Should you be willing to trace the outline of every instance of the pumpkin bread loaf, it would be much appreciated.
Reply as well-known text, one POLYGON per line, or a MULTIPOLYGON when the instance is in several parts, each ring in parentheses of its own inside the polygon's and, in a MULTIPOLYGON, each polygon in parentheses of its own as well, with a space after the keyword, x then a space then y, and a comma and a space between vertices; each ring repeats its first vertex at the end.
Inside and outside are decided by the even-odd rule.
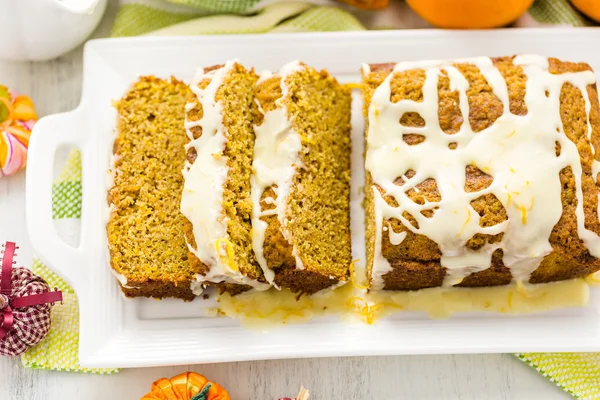
POLYGON ((111 211, 107 229, 110 263, 121 284, 124 294, 131 297, 141 296, 161 298, 174 297, 190 300, 194 298, 190 285, 197 271, 189 264, 186 244, 183 236, 184 218, 179 211, 179 207, 183 182, 180 172, 184 165, 186 136, 184 126, 184 111, 188 89, 185 84, 174 79, 165 80, 147 76, 139 79, 116 105, 118 113, 117 134, 113 148, 114 155, 112 169, 113 185, 108 192, 108 201, 111 211))
POLYGON ((255 138, 252 123, 253 92, 257 77, 253 70, 248 70, 236 61, 230 61, 225 64, 198 70, 196 76, 190 85, 185 114, 185 126, 189 141, 186 146, 187 160, 183 173, 184 179, 181 207, 181 211, 185 217, 185 235, 189 248, 189 256, 192 266, 200 271, 196 278, 201 284, 217 286, 220 290, 235 294, 254 288, 260 290, 268 289, 270 285, 266 281, 252 249, 251 226, 252 203, 250 199, 250 180, 252 169, 252 158, 255 138))
POLYGON ((587 64, 566 62, 535 56, 520 56, 489 59, 485 57, 459 61, 364 65, 363 70, 364 110, 366 121, 366 226, 368 270, 372 289, 411 290, 444 285, 468 287, 502 285, 512 282, 539 283, 582 277, 600 269, 600 253, 597 174, 600 170, 600 112, 594 74, 587 64))
POLYGON ((179 82, 146 77, 137 82, 119 104, 118 136, 114 149, 115 182, 108 194, 113 213, 107 226, 112 266, 128 296, 177 297, 190 299, 210 284, 220 289, 234 295, 251 289, 264 290, 272 286, 290 288, 293 292, 310 294, 343 283, 348 279, 351 260, 349 200, 350 194, 350 92, 324 71, 319 72, 298 62, 291 63, 274 75, 267 72, 259 81, 255 73, 234 60, 225 64, 199 70, 189 88, 179 82))
POLYGON ((185 235, 190 247, 190 261, 201 271, 196 278, 203 285, 214 285, 232 295, 251 289, 264 290, 272 286, 289 288, 297 293, 313 293, 347 279, 350 262, 349 204, 350 106, 350 93, 325 72, 320 73, 297 62, 287 65, 277 74, 266 73, 260 79, 235 60, 225 64, 200 70, 190 86, 191 91, 186 108, 186 128, 190 141, 187 147, 187 161, 181 209, 186 218, 185 235))
POLYGON ((296 61, 286 65, 276 74, 264 73, 255 90, 254 118, 256 137, 253 166, 252 186, 254 251, 267 281, 275 286, 288 288, 297 293, 311 294, 323 289, 344 283, 348 279, 351 260, 350 214, 350 120, 351 98, 350 90, 339 83, 325 71, 318 71, 296 61))

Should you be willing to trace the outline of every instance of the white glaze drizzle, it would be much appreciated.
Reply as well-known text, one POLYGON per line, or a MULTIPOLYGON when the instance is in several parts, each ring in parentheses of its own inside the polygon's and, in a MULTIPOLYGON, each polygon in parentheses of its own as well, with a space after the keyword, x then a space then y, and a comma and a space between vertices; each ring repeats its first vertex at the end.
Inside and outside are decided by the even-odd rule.
MULTIPOLYGON (((291 244, 291 237, 286 228, 287 222, 285 217, 287 200, 289 195, 297 168, 302 167, 301 157, 302 145, 301 136, 293 129, 291 118, 285 105, 285 100, 288 95, 288 88, 285 81, 292 74, 307 67, 296 61, 284 65, 275 76, 279 77, 282 96, 276 100, 276 108, 265 113, 259 105, 259 109, 265 116, 262 124, 254 127, 256 137, 253 162, 253 174, 251 180, 251 199, 253 204, 252 217, 252 235, 253 249, 267 281, 273 285, 274 273, 267 265, 263 250, 266 230, 268 224, 259 218, 270 215, 277 215, 284 238, 291 244), (260 203, 263 192, 270 187, 275 191, 276 198, 269 197, 264 199, 265 203, 275 205, 274 209, 263 211, 260 203)), ((303 264, 295 246, 292 251, 296 261, 296 268, 303 269, 303 264)), ((258 81, 257 85, 274 76, 269 72, 264 72, 258 81)))
POLYGON ((136 288, 136 287, 128 285, 128 279, 122 274, 111 268, 111 271, 112 273, 116 278, 119 282, 120 284, 123 288, 132 289, 136 288))
POLYGON ((403 242, 407 235, 407 231, 402 231, 398 233, 394 231, 390 223, 389 229, 387 229, 389 237, 389 240, 392 245, 396 246, 403 242))
MULTIPOLYGON (((196 149, 197 156, 193 164, 187 162, 183 170, 184 182, 181 203, 181 213, 193 224, 193 232, 197 248, 195 249, 188 243, 189 250, 210 269, 205 275, 197 274, 196 280, 203 283, 210 282, 216 283, 223 282, 249 285, 258 290, 266 290, 270 285, 249 278, 229 263, 227 225, 229 220, 223 213, 223 187, 228 175, 227 157, 223 154, 227 140, 226 128, 223 124, 222 104, 215 97, 225 78, 237 62, 233 60, 226 63, 224 67, 206 72, 201 67, 190 85, 190 90, 197 96, 197 102, 187 103, 185 109, 187 113, 199 104, 202 105, 203 117, 196 121, 189 121, 186 114, 185 127, 190 141, 186 146, 186 151, 191 148, 196 149), (194 139, 191 129, 198 126, 202 127, 202 134, 198 139, 194 139), (197 85, 205 79, 210 79, 208 86, 202 89, 197 85)), ((197 283, 192 283, 191 291, 199 292, 197 283)))
POLYGON ((562 214, 560 170, 571 165, 576 182, 577 210, 577 232, 593 256, 600 257, 600 237, 584 228, 583 197, 581 186, 582 169, 577 147, 564 134, 560 113, 560 92, 564 83, 569 82, 579 89, 585 99, 589 140, 591 136, 589 117, 590 103, 586 88, 596 80, 592 71, 551 75, 547 58, 529 55, 516 57, 513 64, 521 66, 527 78, 525 101, 528 111, 527 115, 520 116, 510 113, 508 88, 504 79, 490 58, 483 57, 464 60, 411 62, 399 63, 374 93, 368 111, 369 125, 367 139, 366 169, 371 173, 373 181, 398 202, 398 208, 387 204, 377 189, 373 186, 376 234, 371 275, 373 289, 383 289, 383 276, 393 269, 381 252, 383 219, 397 218, 412 232, 427 236, 438 244, 442 254, 441 263, 447 270, 444 286, 454 285, 470 274, 490 267, 492 253, 500 247, 504 252, 504 264, 511 269, 514 280, 526 282, 544 257, 553 250, 549 242, 550 233, 562 214), (503 105, 503 114, 489 127, 475 134, 469 124, 468 82, 456 67, 454 63, 469 63, 477 67, 503 105), (459 105, 464 121, 456 134, 450 135, 443 132, 438 120, 438 80, 442 69, 447 72, 451 89, 459 92, 459 105), (390 83, 394 72, 423 68, 426 73, 422 102, 405 100, 392 104, 390 83), (493 193, 506 209, 508 221, 490 227, 480 227, 480 218, 469 202, 488 193, 493 193), (415 203, 404 193, 429 178, 435 179, 442 199, 438 202, 415 203), (493 177, 493 182, 487 189, 470 193, 464 192, 465 168, 471 164, 493 177), (478 251, 467 250, 465 243, 477 233, 494 235, 504 232, 502 242, 486 245, 478 251), (405 127, 398 122, 405 112, 416 112, 425 120, 425 127, 405 127), (424 135, 424 143, 411 146, 404 142, 403 135, 410 133, 424 135), (392 182, 405 174, 410 168, 417 173, 400 187, 392 182), (406 210, 418 221, 419 229, 413 227, 402 215, 406 210), (431 218, 422 215, 421 211, 435 209, 431 218), (561 145, 561 154, 557 157, 555 153, 555 141, 561 145), (458 147, 453 150, 447 146, 454 141, 458 147))
POLYGON ((596 160, 593 160, 592 167, 592 178, 594 181, 594 183, 597 183, 597 176, 599 172, 600 174, 600 162, 596 160))
POLYGON ((205 286, 203 282, 201 281, 196 280, 192 280, 190 283, 190 289, 195 296, 200 296, 204 292, 205 286))

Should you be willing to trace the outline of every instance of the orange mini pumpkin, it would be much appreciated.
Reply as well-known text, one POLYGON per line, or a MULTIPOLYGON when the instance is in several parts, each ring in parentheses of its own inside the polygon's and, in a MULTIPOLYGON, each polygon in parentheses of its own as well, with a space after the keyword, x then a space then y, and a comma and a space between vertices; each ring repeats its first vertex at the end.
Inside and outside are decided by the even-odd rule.
POLYGON ((211 382, 204 376, 193 372, 185 372, 170 379, 162 378, 156 381, 152 385, 151 392, 145 395, 141 400, 230 400, 230 396, 226 390, 218 384, 211 382))

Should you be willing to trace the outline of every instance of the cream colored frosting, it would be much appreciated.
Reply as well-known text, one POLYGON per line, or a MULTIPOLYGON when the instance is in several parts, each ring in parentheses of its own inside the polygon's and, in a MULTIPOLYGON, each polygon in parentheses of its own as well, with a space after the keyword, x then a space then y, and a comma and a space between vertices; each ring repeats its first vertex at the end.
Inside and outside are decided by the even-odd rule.
POLYGON ((600 174, 600 162, 596 160, 594 160, 592 164, 592 177, 595 183, 597 183, 597 176, 599 172, 600 174))
POLYGON ((194 280, 193 279, 190 283, 190 289, 192 293, 196 296, 201 296, 204 291, 205 287, 202 281, 194 280))
MULTIPOLYGON (((302 148, 301 136, 293 128, 290 116, 284 102, 288 95, 288 88, 285 81, 289 75, 306 67, 297 61, 285 65, 275 76, 280 77, 282 96, 276 100, 276 108, 265 113, 259 105, 259 109, 265 116, 262 124, 254 127, 256 137, 253 162, 253 174, 251 180, 251 197, 253 205, 252 216, 252 239, 254 252, 268 282, 273 284, 274 272, 268 267, 263 251, 266 229, 268 224, 259 218, 269 215, 276 215, 280 223, 283 236, 291 244, 291 237, 286 228, 288 223, 285 217, 286 204, 297 168, 302 166, 300 155, 302 148), (267 204, 275 204, 275 209, 262 211, 260 202, 263 192, 271 186, 277 197, 273 198, 269 197, 264 200, 267 204)), ((296 268, 303 269, 303 264, 295 247, 292 252, 296 260, 296 268)), ((273 76, 270 72, 264 72, 259 79, 258 84, 273 76)))
POLYGON ((398 233, 394 231, 390 223, 386 230, 386 227, 383 229, 388 231, 389 239, 390 243, 393 245, 399 245, 405 238, 407 234, 407 232, 406 231, 398 232, 398 233))
POLYGON ((136 287, 128 285, 128 281, 126 277, 122 274, 111 268, 111 270, 112 274, 116 277, 120 284, 123 288, 132 289, 136 288, 136 287))
MULTIPOLYGON (((383 220, 397 218, 412 232, 426 236, 437 243, 442 254, 441 263, 447 270, 444 286, 454 285, 470 274, 490 267, 492 253, 497 249, 503 249, 503 260, 516 281, 526 282, 545 256, 552 251, 548 237, 562 214, 560 170, 571 165, 576 182, 577 209, 577 234, 594 257, 600 256, 600 238, 584 227, 583 196, 581 186, 582 169, 577 147, 564 134, 560 113, 560 94, 563 84, 568 82, 580 89, 586 104, 588 139, 592 136, 589 118, 590 103, 586 87, 596 82, 592 71, 551 75, 547 58, 533 55, 527 55, 514 58, 514 64, 521 66, 527 78, 525 101, 528 113, 522 116, 511 114, 509 107, 509 94, 505 80, 490 58, 484 57, 452 61, 403 62, 395 65, 394 72, 423 68, 426 73, 422 103, 404 99, 393 104, 390 99, 392 72, 374 92, 368 112, 369 124, 367 139, 366 168, 371 174, 373 181, 398 202, 398 208, 388 205, 375 187, 369 188, 374 195, 376 233, 372 285, 374 289, 381 289, 384 284, 382 277, 393 268, 381 252, 383 220), (440 128, 438 113, 438 80, 442 69, 447 72, 451 89, 458 91, 462 116, 469 115, 469 105, 466 92, 470 84, 452 63, 470 63, 478 68, 504 107, 504 112, 491 126, 478 133, 474 133, 466 116, 457 134, 448 135, 440 128), (488 193, 494 194, 506 209, 508 220, 495 226, 480 227, 480 217, 471 205, 471 201, 488 193), (416 204, 405 193, 428 178, 435 179, 442 201, 416 204), (470 193, 464 192, 465 168, 471 164, 493 177, 493 182, 487 189, 470 193), (479 251, 469 250, 464 244, 477 233, 493 235, 504 232, 502 242, 484 245, 479 251), (405 127, 398 122, 405 112, 416 112, 425 120, 425 127, 405 127), (404 142, 402 134, 418 134, 426 137, 422 143, 411 146, 404 142), (396 178, 404 175, 410 168, 417 173, 400 187, 393 183, 396 178), (413 227, 402 215, 405 210, 418 221, 418 228, 413 227), (555 141, 561 145, 561 154, 557 157, 555 153, 555 141), (420 213, 424 210, 433 210, 433 216, 428 218, 420 213), (458 144, 454 151, 447 146, 453 142, 458 144)), ((390 239, 399 244, 405 237, 391 235, 390 239)))
MULTIPOLYGON (((188 244, 189 250, 210 269, 205 275, 197 274, 196 279, 200 282, 225 282, 249 285, 257 289, 267 289, 268 285, 246 277, 241 273, 232 259, 231 244, 228 240, 227 225, 229 220, 223 213, 222 203, 223 199, 223 187, 228 175, 227 157, 223 154, 227 140, 226 128, 223 124, 223 115, 222 104, 215 97, 225 78, 237 61, 228 61, 223 67, 206 72, 200 68, 190 85, 190 89, 197 96, 197 101, 186 104, 186 112, 191 110, 200 103, 204 114, 198 121, 189 121, 186 115, 185 128, 190 141, 186 146, 186 151, 193 147, 198 155, 193 164, 187 162, 183 170, 184 182, 181 203, 181 213, 193 224, 193 232, 197 249, 188 244), (197 126, 202 127, 202 135, 194 140, 191 129, 197 126), (205 89, 201 89, 197 84, 208 78, 210 82, 205 89)), ((192 284, 191 289, 198 292, 197 284, 192 284)))

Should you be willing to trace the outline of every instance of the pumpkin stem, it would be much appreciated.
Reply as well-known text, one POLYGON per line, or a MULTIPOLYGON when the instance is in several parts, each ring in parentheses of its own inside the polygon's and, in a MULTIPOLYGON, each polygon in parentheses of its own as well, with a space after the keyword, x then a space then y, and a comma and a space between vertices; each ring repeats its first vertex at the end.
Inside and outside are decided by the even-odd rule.
POLYGON ((212 385, 211 383, 208 383, 200 392, 193 396, 190 400, 208 400, 208 393, 212 385))

